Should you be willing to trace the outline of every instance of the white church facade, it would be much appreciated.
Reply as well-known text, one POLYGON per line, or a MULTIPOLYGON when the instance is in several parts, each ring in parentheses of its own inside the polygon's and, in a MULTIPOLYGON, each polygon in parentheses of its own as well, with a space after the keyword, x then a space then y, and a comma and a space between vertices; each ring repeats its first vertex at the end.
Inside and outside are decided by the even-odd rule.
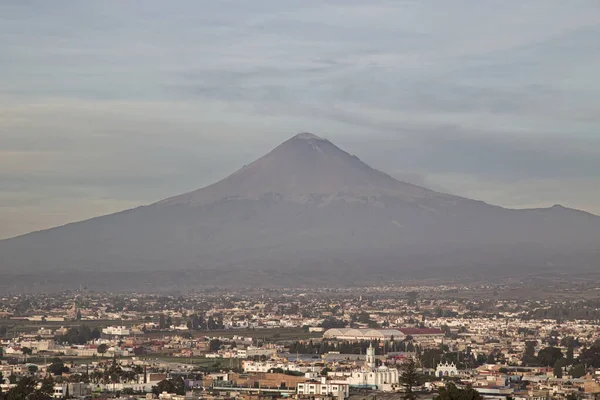
POLYGON ((351 387, 365 387, 385 391, 394 391, 399 385, 399 373, 398 369, 384 366, 377 367, 376 362, 375 349, 371 346, 367 349, 366 360, 364 366, 358 369, 347 371, 338 371, 328 372, 328 377, 345 380, 351 387))
POLYGON ((444 362, 446 363, 441 363, 437 365, 435 373, 436 376, 441 378, 446 377, 450 377, 458 375, 458 371, 457 366, 452 362, 453 363, 444 362))

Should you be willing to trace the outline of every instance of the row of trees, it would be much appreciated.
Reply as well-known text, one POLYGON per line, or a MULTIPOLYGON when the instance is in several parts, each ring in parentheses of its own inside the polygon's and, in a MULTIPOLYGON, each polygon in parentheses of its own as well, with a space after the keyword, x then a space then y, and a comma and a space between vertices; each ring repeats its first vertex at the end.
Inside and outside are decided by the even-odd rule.
POLYGON ((535 347, 537 343, 534 341, 526 341, 525 350, 522 359, 523 366, 552 366, 558 361, 564 359, 566 365, 571 365, 576 361, 578 361, 596 368, 600 368, 600 341, 595 342, 589 349, 583 349, 578 360, 574 359, 574 350, 575 340, 572 338, 567 338, 566 342, 564 342, 567 346, 566 354, 563 354, 562 350, 554 346, 550 346, 540 350, 536 356, 535 351, 535 347))
POLYGON ((600 321, 600 301, 596 300, 588 300, 576 302, 550 305, 550 307, 538 308, 527 313, 524 317, 524 319, 553 319, 559 322, 566 320, 581 320, 600 321))
POLYGON ((562 350, 556 347, 551 346, 541 349, 536 356, 535 351, 536 341, 527 341, 525 349, 522 359, 522 365, 527 366, 545 366, 554 368, 554 374, 558 377, 562 377, 564 368, 570 366, 569 373, 573 377, 578 378, 586 374, 586 366, 600 368, 600 341, 596 341, 590 348, 582 350, 578 359, 574 359, 574 347, 580 345, 578 341, 571 337, 561 339, 561 345, 567 345, 566 354, 563 354, 562 350))
POLYGON ((101 331, 97 328, 92 329, 84 324, 79 327, 74 327, 69 329, 66 334, 60 336, 59 341, 70 344, 84 344, 91 340, 99 339, 101 336, 101 331))
MULTIPOLYGON (((184 319, 177 321, 179 323, 184 322, 189 330, 215 330, 224 329, 223 319, 221 315, 209 316, 206 320, 203 315, 191 314, 184 319)), ((159 317, 159 330, 167 329, 174 324, 172 317, 167 315, 161 314, 159 317)))
POLYGON ((289 347, 289 353, 312 354, 325 354, 332 351, 339 352, 343 354, 366 354, 367 349, 371 344, 375 349, 377 354, 381 354, 393 352, 413 352, 418 349, 411 341, 402 341, 390 340, 383 343, 377 340, 370 341, 366 340, 358 341, 330 341, 324 340, 320 342, 314 342, 310 340, 306 342, 300 341, 293 342, 289 347))

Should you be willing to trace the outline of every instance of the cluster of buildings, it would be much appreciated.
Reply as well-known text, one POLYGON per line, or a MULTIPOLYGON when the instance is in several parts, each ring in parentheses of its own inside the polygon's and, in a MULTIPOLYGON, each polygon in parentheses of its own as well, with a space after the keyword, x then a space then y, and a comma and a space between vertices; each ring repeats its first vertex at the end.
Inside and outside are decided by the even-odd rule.
MULTIPOLYGON (((511 398, 527 400, 600 396, 600 351, 597 365, 583 358, 590 349, 600 345, 600 326, 596 317, 597 306, 588 301, 571 305, 562 300, 530 300, 502 298, 496 294, 500 288, 477 287, 481 298, 456 296, 461 287, 439 287, 429 290, 413 287, 402 292, 379 287, 358 293, 345 289, 284 290, 267 292, 224 293, 217 291, 189 295, 99 294, 77 291, 54 296, 26 295, 6 296, 0 299, 0 338, 2 389, 8 391, 18 377, 33 376, 41 379, 51 373, 54 358, 63 360, 68 371, 56 377, 55 398, 80 393, 128 392, 140 395, 150 393, 164 380, 183 378, 186 392, 201 396, 250 396, 262 394, 345 399, 356 391, 402 393, 401 375, 405 365, 414 360, 421 381, 416 389, 425 397, 450 380, 460 385, 468 385, 490 398, 511 398), (552 365, 535 364, 536 356, 551 348, 557 359, 552 365)), ((178 398, 175 393, 158 393, 161 398, 178 398)))

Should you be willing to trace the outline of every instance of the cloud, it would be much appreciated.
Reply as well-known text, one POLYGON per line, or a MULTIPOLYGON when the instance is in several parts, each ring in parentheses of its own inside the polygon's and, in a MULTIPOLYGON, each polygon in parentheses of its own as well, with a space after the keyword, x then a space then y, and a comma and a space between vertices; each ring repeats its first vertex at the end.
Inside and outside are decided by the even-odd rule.
POLYGON ((458 0, 450 7, 445 1, 340 1, 260 0, 249 2, 146 1, 142 9, 137 3, 114 0, 69 2, 7 1, 0 3, 0 45, 4 51, 0 71, 0 175, 3 191, 0 200, 0 237, 150 202, 205 185, 222 178, 297 132, 312 131, 326 137, 374 166, 404 178, 495 203, 518 206, 563 203, 598 212, 600 205, 593 187, 600 187, 599 115, 600 9, 588 1, 532 0, 518 2, 458 0))

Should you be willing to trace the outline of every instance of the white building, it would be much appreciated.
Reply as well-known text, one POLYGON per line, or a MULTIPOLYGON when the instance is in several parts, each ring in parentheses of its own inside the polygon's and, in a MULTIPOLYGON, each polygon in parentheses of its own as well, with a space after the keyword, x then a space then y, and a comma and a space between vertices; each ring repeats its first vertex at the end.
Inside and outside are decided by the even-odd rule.
POLYGON ((455 364, 446 362, 445 363, 441 363, 437 365, 435 375, 438 377, 442 377, 455 376, 458 374, 458 370, 455 364))
POLYGON ((27 347, 38 351, 51 351, 55 349, 55 344, 54 340, 41 340, 39 341, 25 341, 21 342, 21 346, 23 347, 27 347))
POLYGON ((245 349, 237 349, 237 358, 250 358, 264 356, 269 358, 277 353, 277 349, 262 348, 249 346, 245 349))
POLYGON ((399 373, 397 369, 384 366, 376 367, 376 361, 375 350, 371 345, 367 350, 365 365, 362 368, 350 371, 336 371, 328 372, 328 377, 343 379, 349 386, 358 387, 367 387, 384 391, 394 391, 399 385, 399 373))
POLYGON ((123 326, 110 326, 102 329, 102 333, 109 336, 128 336, 130 335, 130 331, 127 327, 123 326))
POLYGON ((55 398, 59 399, 65 397, 66 395, 66 387, 60 386, 54 386, 53 390, 53 394, 52 397, 55 398))
POLYGON ((264 373, 268 372, 273 369, 277 369, 279 368, 285 371, 292 371, 306 373, 315 369, 311 366, 302 366, 296 363, 292 362, 285 362, 271 361, 259 362, 255 361, 245 360, 243 363, 243 368, 244 372, 260 373, 264 373))
POLYGON ((345 399, 349 397, 349 385, 344 382, 340 382, 329 380, 323 376, 320 381, 312 380, 297 384, 297 395, 326 396, 331 396, 338 399, 345 399))
POLYGON ((189 330, 189 329, 186 324, 182 324, 175 326, 176 325, 171 325, 170 328, 172 330, 185 331, 189 330))
POLYGON ((68 395, 77 398, 91 395, 91 389, 90 385, 83 383, 66 383, 53 386, 53 392, 52 397, 56 399, 64 398, 68 395))
POLYGON ((356 341, 363 340, 379 340, 388 341, 393 339, 396 340, 402 340, 407 336, 399 330, 395 329, 366 329, 344 328, 333 328, 324 332, 323 337, 325 339, 332 339, 356 341))

